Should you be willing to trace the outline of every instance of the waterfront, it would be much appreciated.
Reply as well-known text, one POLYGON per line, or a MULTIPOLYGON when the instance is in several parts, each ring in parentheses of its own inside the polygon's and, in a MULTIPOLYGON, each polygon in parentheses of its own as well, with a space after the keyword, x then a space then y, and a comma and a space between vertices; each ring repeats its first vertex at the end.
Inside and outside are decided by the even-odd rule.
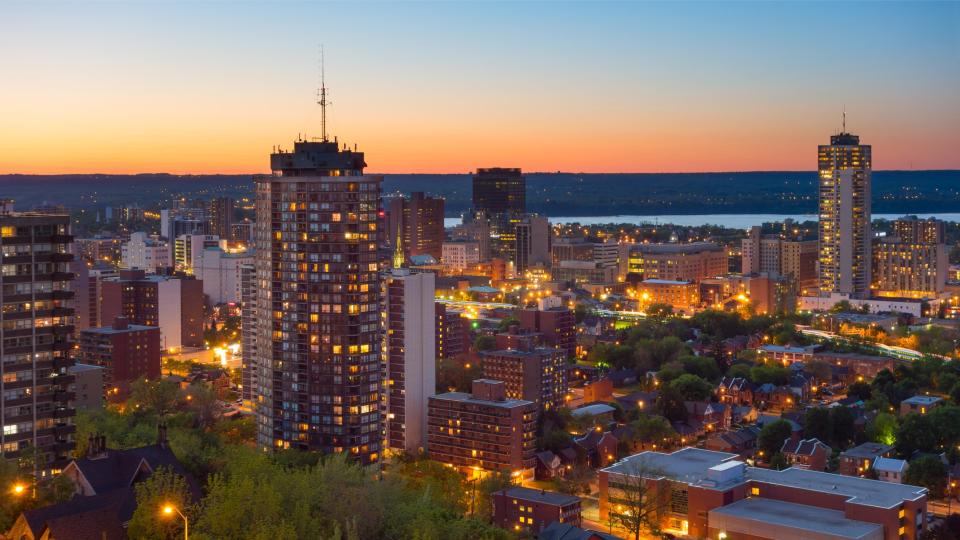
MULTIPOLYGON (((576 223, 587 226, 612 223, 627 223, 633 225, 643 225, 647 224, 664 225, 669 224, 683 226, 721 225, 725 227, 744 229, 767 222, 778 222, 790 219, 799 222, 817 220, 816 214, 693 214, 689 215, 621 215, 566 217, 565 216, 549 217, 551 223, 557 224, 576 223)), ((915 215, 922 219, 933 217, 946 221, 960 222, 960 213, 920 213, 915 215)), ((873 214, 873 220, 882 219, 893 220, 903 216, 903 214, 873 214)), ((448 218, 443 219, 445 227, 449 228, 460 224, 461 218, 448 218)))

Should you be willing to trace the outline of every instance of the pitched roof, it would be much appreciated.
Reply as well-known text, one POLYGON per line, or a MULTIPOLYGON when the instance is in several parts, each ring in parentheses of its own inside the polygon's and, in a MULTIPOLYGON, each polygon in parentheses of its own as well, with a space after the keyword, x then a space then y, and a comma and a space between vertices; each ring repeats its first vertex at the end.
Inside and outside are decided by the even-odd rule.
POLYGON ((49 528, 51 538, 70 538, 74 540, 100 540, 105 533, 107 538, 125 538, 123 524, 131 519, 136 505, 133 489, 128 487, 100 495, 88 496, 77 496, 66 502, 26 511, 21 514, 36 539, 40 537, 49 528))
POLYGON ((107 449, 102 457, 91 458, 87 457, 75 460, 71 464, 76 466, 97 494, 101 494, 118 489, 131 487, 144 463, 152 473, 160 467, 168 467, 185 478, 195 499, 201 496, 200 484, 185 469, 168 446, 150 445, 144 447, 122 450, 107 449))
POLYGON ((831 448, 816 438, 814 438, 795 441, 788 439, 785 441, 781 448, 781 453, 788 453, 798 455, 805 455, 809 456, 814 454, 818 447, 823 449, 829 453, 831 448))
POLYGON ((580 528, 567 523, 562 523, 558 521, 554 521, 540 531, 539 535, 537 536, 538 540, 618 540, 619 537, 593 530, 580 528))
POLYGON ((872 442, 867 442, 841 452, 840 456, 860 459, 871 459, 881 457, 892 450, 892 446, 880 443, 872 442))
POLYGON ((908 465, 906 460, 881 457, 877 457, 874 462, 873 468, 877 471, 881 471, 899 473, 903 473, 908 465))

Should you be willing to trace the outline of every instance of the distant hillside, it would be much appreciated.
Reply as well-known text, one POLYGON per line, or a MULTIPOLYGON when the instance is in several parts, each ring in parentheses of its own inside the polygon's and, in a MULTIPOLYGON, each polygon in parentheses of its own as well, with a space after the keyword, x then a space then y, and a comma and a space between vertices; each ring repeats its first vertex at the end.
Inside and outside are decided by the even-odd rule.
MULTIPOLYGON (((528 173, 528 209, 554 216, 577 216, 627 214, 652 214, 815 213, 817 207, 816 172, 783 172, 610 174, 528 173)), ((46 176, 0 175, 0 197, 15 198, 19 208, 28 208, 45 203, 60 204, 77 209, 137 203, 151 208, 178 196, 206 198, 224 194, 238 198, 252 196, 252 177, 248 175, 194 175, 142 174, 138 175, 68 175, 46 176)), ((960 207, 960 170, 944 171, 875 171, 873 177, 873 212, 878 213, 901 213, 956 212, 960 207)), ((386 174, 384 193, 422 191, 446 197, 448 215, 457 215, 470 207, 471 188, 469 175, 386 174)))

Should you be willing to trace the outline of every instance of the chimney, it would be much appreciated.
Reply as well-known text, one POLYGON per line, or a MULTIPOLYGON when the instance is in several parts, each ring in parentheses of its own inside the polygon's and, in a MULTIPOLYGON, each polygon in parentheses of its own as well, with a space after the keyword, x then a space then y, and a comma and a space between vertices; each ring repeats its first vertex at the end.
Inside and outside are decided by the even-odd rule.
POLYGON ((128 319, 124 316, 116 316, 113 323, 113 329, 118 330, 123 330, 128 329, 129 325, 128 319))
POLYGON ((158 424, 157 431, 157 446, 163 448, 167 448, 168 444, 167 437, 167 429, 166 424, 162 422, 158 424))
POLYGON ((87 441, 87 459, 93 459, 97 453, 96 446, 98 442, 98 438, 95 438, 93 434, 89 434, 87 441))

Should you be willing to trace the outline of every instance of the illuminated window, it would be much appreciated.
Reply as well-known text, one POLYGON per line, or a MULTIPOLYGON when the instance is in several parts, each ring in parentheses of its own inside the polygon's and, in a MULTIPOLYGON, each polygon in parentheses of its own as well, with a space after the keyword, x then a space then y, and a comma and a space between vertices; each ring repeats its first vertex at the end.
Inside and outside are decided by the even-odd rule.
POLYGON ((751 495, 755 496, 759 496, 760 495, 760 491, 759 487, 752 487, 751 490, 751 495))

